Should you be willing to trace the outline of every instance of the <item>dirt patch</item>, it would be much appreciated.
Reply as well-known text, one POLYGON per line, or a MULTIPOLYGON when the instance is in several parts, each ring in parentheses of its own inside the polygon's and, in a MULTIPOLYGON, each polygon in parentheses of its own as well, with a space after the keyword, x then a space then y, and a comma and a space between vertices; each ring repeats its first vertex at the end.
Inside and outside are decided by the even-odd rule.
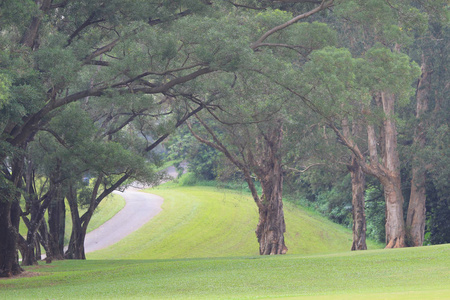
POLYGON ((29 270, 37 270, 45 268, 52 268, 55 266, 47 265, 36 265, 38 266, 33 266, 27 267, 27 270, 17 275, 15 275, 11 277, 0 277, 0 280, 4 280, 22 278, 33 277, 42 275, 41 273, 37 272, 32 272, 29 270))

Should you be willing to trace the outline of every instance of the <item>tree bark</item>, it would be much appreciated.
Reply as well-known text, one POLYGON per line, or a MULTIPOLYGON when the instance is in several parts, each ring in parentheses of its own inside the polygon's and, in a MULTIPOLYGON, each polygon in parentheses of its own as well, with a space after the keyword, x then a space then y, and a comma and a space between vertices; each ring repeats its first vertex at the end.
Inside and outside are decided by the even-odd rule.
POLYGON ((284 217, 282 197, 283 179, 280 150, 281 150, 283 135, 283 122, 279 119, 268 129, 257 126, 260 133, 258 138, 255 141, 255 148, 254 152, 248 148, 247 152, 248 162, 251 170, 255 173, 261 184, 262 190, 262 195, 258 199, 254 199, 258 206, 259 212, 259 220, 256 231, 257 238, 260 245, 260 255, 264 255, 285 254, 288 249, 285 244, 284 235, 286 229, 284 217))
POLYGON ((16 229, 12 224, 11 217, 11 210, 12 202, 1 199, 0 202, 0 277, 10 277, 21 273, 22 270, 18 262, 17 255, 17 248, 18 233, 16 229))
POLYGON ((56 194, 50 205, 48 209, 48 247, 51 255, 51 259, 56 260, 60 260, 64 259, 64 241, 65 223, 66 211, 65 207, 64 198, 61 191, 61 187, 59 186, 56 191, 56 194))
POLYGON ((395 98, 394 94, 382 92, 381 99, 385 118, 383 122, 383 130, 385 142, 385 146, 383 156, 383 163, 387 171, 388 176, 384 177, 381 181, 384 187, 385 198, 386 202, 386 248, 398 248, 406 246, 405 239, 405 226, 403 214, 403 205, 404 201, 401 189, 400 164, 397 147, 397 131, 394 116, 394 110, 395 98))
POLYGON ((365 204, 364 194, 365 188, 365 175, 357 161, 353 156, 351 165, 349 168, 351 176, 352 188, 352 208, 353 224, 352 228, 353 236, 353 240, 351 250, 367 250, 366 239, 366 227, 365 204))
POLYGON ((64 257, 67 259, 85 259, 84 243, 85 231, 83 235, 83 228, 80 216, 79 216, 77 199, 76 190, 71 184, 69 190, 67 197, 71 213, 72 221, 72 230, 69 245, 64 257))
MULTIPOLYGON (((359 163, 355 154, 352 153, 351 164, 347 166, 351 176, 352 190, 352 215, 353 223, 352 227, 353 239, 351 250, 367 250, 366 239, 366 229, 365 206, 364 194, 365 188, 365 175, 359 163)), ((352 128, 352 134, 350 134, 350 126, 347 118, 342 119, 342 125, 344 136, 348 139, 352 139, 352 137, 359 135, 361 130, 358 120, 354 120, 352 128)))
POLYGON ((389 178, 384 181, 383 185, 386 204, 386 223, 385 227, 386 233, 386 248, 400 248, 406 246, 405 235, 405 226, 403 216, 403 196, 401 192, 400 183, 400 178, 389 178))
POLYGON ((20 203, 19 205, 20 193, 19 191, 22 186, 22 182, 23 160, 19 153, 19 157, 13 158, 12 172, 10 180, 12 187, 0 188, 0 277, 10 277, 19 274, 24 270, 19 266, 17 246, 19 234, 20 212, 20 203))
POLYGON ((265 176, 265 180, 261 182, 263 193, 261 197, 262 206, 259 207, 259 222, 256 231, 257 238, 260 245, 260 255, 264 255, 285 254, 288 250, 285 244, 284 238, 284 234, 286 231, 283 208, 282 195, 283 176, 280 163, 277 161, 273 161, 274 168, 265 176))
POLYGON ((424 241, 425 226, 426 216, 426 202, 425 179, 425 172, 419 167, 413 167, 412 173, 411 186, 411 191, 408 208, 406 223, 408 245, 416 247, 417 246, 422 246, 424 241))

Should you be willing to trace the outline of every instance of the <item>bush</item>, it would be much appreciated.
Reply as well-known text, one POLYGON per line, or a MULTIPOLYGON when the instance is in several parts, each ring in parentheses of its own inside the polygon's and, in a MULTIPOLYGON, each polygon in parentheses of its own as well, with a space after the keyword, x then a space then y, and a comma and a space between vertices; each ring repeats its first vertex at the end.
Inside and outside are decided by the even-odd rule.
POLYGON ((194 173, 190 172, 184 174, 179 178, 179 182, 181 186, 192 186, 197 184, 198 183, 198 179, 194 173))

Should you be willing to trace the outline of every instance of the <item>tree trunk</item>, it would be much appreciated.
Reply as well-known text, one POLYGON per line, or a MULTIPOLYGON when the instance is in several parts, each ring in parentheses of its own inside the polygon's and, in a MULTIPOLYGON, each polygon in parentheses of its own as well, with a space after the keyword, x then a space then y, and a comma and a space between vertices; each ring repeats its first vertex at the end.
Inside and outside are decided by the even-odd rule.
POLYGON ((34 192, 30 192, 29 195, 31 197, 30 212, 30 221, 24 215, 22 218, 24 222, 27 227, 27 232, 26 245, 21 247, 22 257, 22 265, 26 266, 37 265, 39 260, 41 259, 40 252, 40 246, 38 242, 38 231, 44 219, 45 213, 49 205, 53 195, 52 186, 50 186, 50 190, 40 199, 38 200, 34 192))
POLYGON ((256 231, 257 238, 260 245, 260 255, 264 255, 285 254, 288 250, 285 244, 284 235, 286 229, 284 217, 282 197, 282 191, 283 177, 281 173, 281 168, 278 163, 274 171, 269 177, 269 181, 262 182, 263 194, 261 198, 262 204, 259 208, 259 222, 256 231))
POLYGON ((49 224, 48 246, 52 256, 51 258, 54 260, 60 260, 64 259, 64 243, 65 221, 65 213, 66 215, 65 207, 64 198, 61 194, 59 187, 55 197, 52 201, 49 207, 48 212, 48 226, 49 224))
POLYGON ((400 183, 400 179, 390 178, 389 181, 383 184, 386 204, 386 223, 385 227, 386 233, 386 248, 400 248, 406 246, 405 237, 405 228, 403 216, 403 196, 401 192, 400 183))
POLYGON ((46 222, 42 222, 40 227, 39 229, 38 238, 39 242, 43 247, 46 253, 46 260, 51 262, 53 255, 49 246, 49 235, 47 226, 46 222))
POLYGON ((33 237, 33 234, 29 232, 27 235, 27 239, 26 239, 24 247, 21 247, 22 261, 22 266, 26 266, 37 265, 38 263, 36 257, 35 251, 36 241, 35 234, 33 237))
POLYGON ((282 130, 283 122, 279 120, 269 129, 260 129, 262 138, 255 141, 258 157, 256 158, 249 152, 249 160, 252 161, 252 168, 261 183, 262 191, 262 195, 259 199, 255 199, 259 209, 259 221, 256 231, 257 238, 260 245, 260 255, 264 255, 285 254, 288 250, 285 244, 284 235, 286 229, 284 217, 282 197, 283 179, 280 151, 282 143, 282 130))
POLYGON ((424 237, 426 216, 426 202, 425 179, 425 171, 418 167, 413 167, 412 174, 411 187, 411 191, 409 203, 408 208, 406 224, 408 244, 410 246, 422 246, 424 241, 424 237))
POLYGON ((384 187, 386 206, 386 248, 397 248, 406 246, 405 239, 405 226, 403 214, 403 203, 404 201, 401 189, 400 164, 397 147, 397 132, 394 117, 394 113, 395 95, 382 92, 381 99, 385 118, 383 122, 384 144, 383 162, 387 175, 381 181, 384 187))
POLYGON ((17 247, 18 233, 16 229, 13 225, 11 219, 11 209, 12 203, 4 199, 0 199, 0 277, 10 277, 19 274, 23 271, 20 266, 18 262, 17 251, 17 247))
POLYGON ((23 161, 20 156, 13 159, 11 179, 12 187, 1 188, 0 191, 0 277, 10 277, 21 273, 23 270, 19 265, 17 248, 19 233, 18 234, 20 219, 20 203, 19 205, 20 193, 19 191, 22 186, 22 181, 23 161))
POLYGON ((83 228, 80 216, 79 217, 76 189, 72 186, 69 187, 69 192, 67 196, 68 201, 70 208, 72 220, 72 229, 71 236, 68 248, 64 256, 67 259, 85 259, 84 240, 86 232, 83 232, 83 228))
POLYGON ((421 119, 423 115, 428 109, 428 95, 430 87, 429 84, 429 72, 425 56, 422 54, 422 75, 418 82, 416 97, 416 118, 419 122, 414 132, 414 143, 413 141, 414 152, 412 172, 411 187, 410 198, 408 208, 406 224, 407 236, 407 241, 409 246, 422 246, 424 241, 424 237, 426 217, 426 192, 425 188, 426 172, 425 162, 416 154, 424 149, 426 141, 425 136, 425 130, 426 124, 421 119))
POLYGON ((81 225, 80 227, 72 230, 71 238, 69 244, 68 249, 65 254, 65 258, 68 259, 86 259, 85 255, 84 242, 86 233, 82 231, 81 225))
MULTIPOLYGON (((367 250, 366 239, 366 229, 365 206, 364 196, 365 186, 365 174, 357 159, 356 155, 352 153, 351 164, 347 166, 351 174, 352 190, 352 211, 353 227, 352 225, 353 240, 351 250, 367 250)), ((349 140, 353 140, 353 137, 360 135, 361 131, 360 121, 353 119, 352 134, 350 132, 350 128, 348 118, 344 118, 342 121, 342 127, 344 136, 349 140)))
POLYGON ((365 187, 365 175, 360 166, 357 162, 353 156, 352 160, 352 164, 349 168, 351 176, 352 188, 352 208, 353 224, 352 228, 353 236, 353 241, 352 245, 351 250, 367 250, 366 239, 366 228, 365 205, 364 195, 365 187))

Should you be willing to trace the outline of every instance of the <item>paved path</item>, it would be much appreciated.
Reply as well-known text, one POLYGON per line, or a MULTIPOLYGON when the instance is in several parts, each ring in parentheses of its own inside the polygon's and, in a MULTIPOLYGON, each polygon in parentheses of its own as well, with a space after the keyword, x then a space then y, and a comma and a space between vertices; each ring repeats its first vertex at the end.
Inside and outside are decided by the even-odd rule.
MULTIPOLYGON (((121 195, 125 199, 126 203, 125 207, 121 210, 109 220, 96 229, 87 234, 85 238, 85 253, 91 252, 105 248, 118 242, 125 237, 138 229, 159 213, 163 202, 163 198, 152 194, 140 192, 139 189, 149 187, 144 185, 136 184, 136 186, 127 188, 124 192, 115 191, 114 193, 121 195)), ((167 175, 172 178, 176 178, 178 174, 175 168, 172 166, 166 169, 167 175)), ((186 169, 187 167, 186 163, 182 163, 183 168, 186 169)))
POLYGON ((129 188, 122 192, 113 192, 123 196, 126 202, 125 207, 121 210, 112 218, 96 229, 87 234, 85 240, 85 253, 91 252, 105 248, 116 243, 131 233, 137 230, 155 216, 161 211, 161 206, 164 199, 158 196, 142 192, 137 189, 129 188))

